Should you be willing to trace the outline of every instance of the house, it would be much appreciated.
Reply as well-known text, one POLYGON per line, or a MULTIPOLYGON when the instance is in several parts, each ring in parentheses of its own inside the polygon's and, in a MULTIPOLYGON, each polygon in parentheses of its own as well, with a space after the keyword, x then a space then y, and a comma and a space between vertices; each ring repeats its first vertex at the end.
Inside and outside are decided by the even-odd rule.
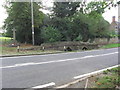
POLYGON ((114 15, 112 18, 112 23, 111 21, 110 28, 111 32, 116 32, 114 33, 118 34, 120 27, 120 22, 118 22, 116 21, 116 17, 114 15))

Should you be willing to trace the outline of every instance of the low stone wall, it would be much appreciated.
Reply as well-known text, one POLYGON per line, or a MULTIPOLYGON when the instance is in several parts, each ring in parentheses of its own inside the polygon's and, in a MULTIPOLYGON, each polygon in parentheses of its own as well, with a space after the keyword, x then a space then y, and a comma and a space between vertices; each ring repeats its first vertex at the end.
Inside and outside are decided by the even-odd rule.
POLYGON ((120 42, 118 38, 111 38, 108 42, 108 40, 109 39, 105 38, 100 39, 102 38, 96 38, 93 43, 83 42, 78 41, 70 42, 71 41, 67 42, 62 42, 48 43, 41 44, 41 46, 37 46, 26 48, 20 48, 21 51, 36 50, 59 50, 63 51, 67 49, 69 46, 69 49, 74 50, 85 50, 89 49, 87 50, 96 49, 106 44, 119 43, 120 42))
POLYGON ((117 38, 111 38, 109 42, 110 43, 120 43, 120 40, 117 38))
POLYGON ((108 42, 108 39, 106 38, 96 38, 94 41, 94 43, 96 43, 100 45, 110 44, 115 43, 119 43, 120 41, 117 37, 115 38, 111 38, 108 42))
POLYGON ((62 50, 62 51, 68 48, 68 47, 73 50, 77 50, 90 49, 88 50, 93 49, 94 49, 98 48, 98 44, 89 43, 77 42, 58 42, 54 43, 46 43, 41 45, 41 47, 42 47, 46 50, 62 50))

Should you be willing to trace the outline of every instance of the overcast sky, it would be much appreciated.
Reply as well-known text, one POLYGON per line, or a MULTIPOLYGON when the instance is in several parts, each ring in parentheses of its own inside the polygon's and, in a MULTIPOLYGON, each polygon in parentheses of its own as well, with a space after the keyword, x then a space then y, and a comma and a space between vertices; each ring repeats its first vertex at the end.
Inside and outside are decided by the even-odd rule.
MULTIPOLYGON (((112 16, 116 16, 116 21, 118 21, 118 8, 117 7, 115 8, 110 9, 112 10, 107 10, 103 15, 103 16, 107 21, 111 23, 112 19, 112 16)), ((0 3, 0 27, 2 27, 4 21, 7 16, 6 12, 4 8, 1 6, 4 4, 4 0, 1 0, 0 3)), ((45 0, 48 7, 48 5, 51 5, 49 1, 48 3, 48 0, 45 0)))

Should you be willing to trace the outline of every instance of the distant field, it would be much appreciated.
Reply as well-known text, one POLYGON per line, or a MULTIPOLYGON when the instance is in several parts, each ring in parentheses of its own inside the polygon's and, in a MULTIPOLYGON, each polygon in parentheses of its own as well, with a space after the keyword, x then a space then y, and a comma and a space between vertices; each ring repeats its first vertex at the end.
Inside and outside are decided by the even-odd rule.
POLYGON ((13 38, 7 37, 0 37, 0 42, 1 40, 2 44, 7 44, 12 41, 10 40, 13 38))
POLYGON ((6 40, 4 39, 9 40, 12 38, 8 37, 0 37, 1 40, 6 40))

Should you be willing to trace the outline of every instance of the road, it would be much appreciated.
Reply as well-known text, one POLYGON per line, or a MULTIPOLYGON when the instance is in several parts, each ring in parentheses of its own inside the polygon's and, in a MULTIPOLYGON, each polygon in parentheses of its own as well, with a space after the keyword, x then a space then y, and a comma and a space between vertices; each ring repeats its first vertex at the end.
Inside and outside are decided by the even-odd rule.
POLYGON ((0 66, 0 68, 2 71, 2 87, 5 88, 29 88, 44 85, 51 84, 55 84, 56 86, 64 84, 74 80, 75 75, 76 76, 85 74, 99 70, 109 67, 113 66, 118 65, 118 48, 112 48, 114 49, 96 50, 91 51, 77 52, 65 53, 57 54, 41 55, 25 56, 11 57, 7 57, 0 59, 0 62, 2 59, 2 66, 0 66))

